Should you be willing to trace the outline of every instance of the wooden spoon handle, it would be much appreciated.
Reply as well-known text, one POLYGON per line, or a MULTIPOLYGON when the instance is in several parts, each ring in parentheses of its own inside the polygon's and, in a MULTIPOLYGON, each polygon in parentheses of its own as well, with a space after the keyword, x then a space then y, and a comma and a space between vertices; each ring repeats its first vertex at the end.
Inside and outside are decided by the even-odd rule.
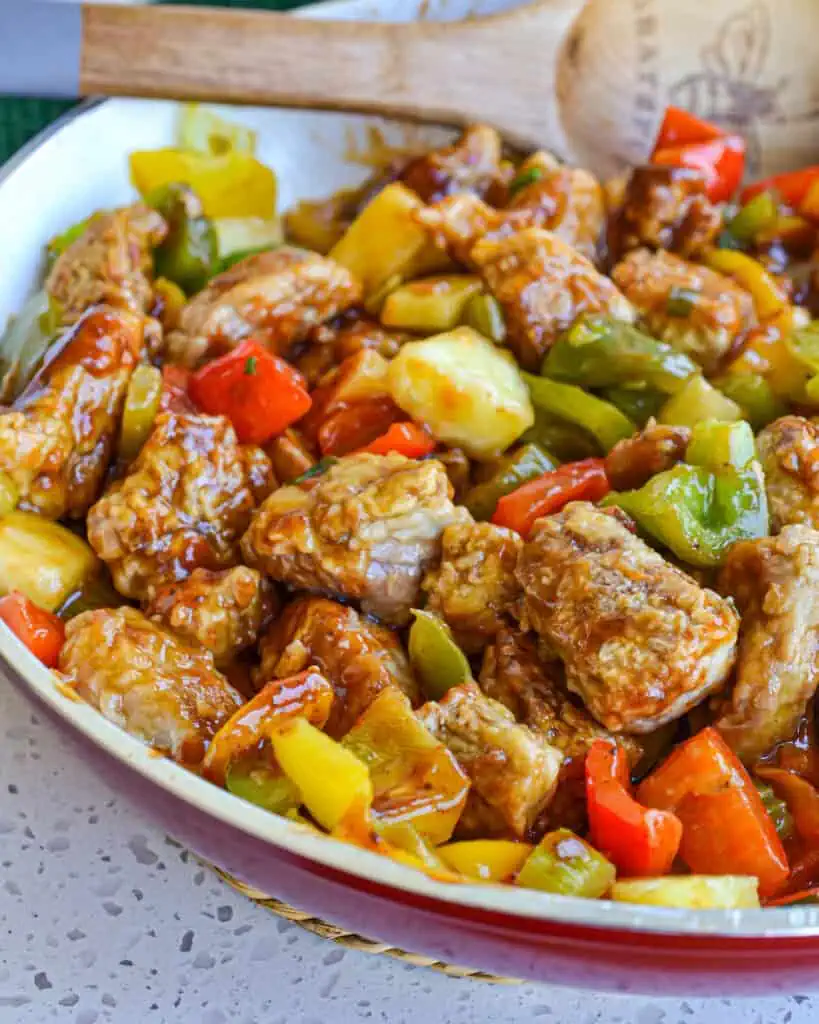
POLYGON ((558 133, 555 87, 558 48, 584 0, 542 0, 539 4, 492 17, 453 23, 417 22, 400 24, 318 20, 264 12, 176 7, 130 7, 91 5, 84 8, 80 83, 83 94, 133 95, 355 110, 452 123, 482 120, 502 126, 513 139, 534 141, 558 133), (533 82, 516 80, 516 66, 530 79, 533 65, 542 79, 538 103, 531 102, 533 82), (526 49, 526 60, 518 62, 503 39, 526 49), (543 7, 555 18, 550 32, 544 34, 543 7), (527 32, 527 19, 537 11, 537 32, 527 32))

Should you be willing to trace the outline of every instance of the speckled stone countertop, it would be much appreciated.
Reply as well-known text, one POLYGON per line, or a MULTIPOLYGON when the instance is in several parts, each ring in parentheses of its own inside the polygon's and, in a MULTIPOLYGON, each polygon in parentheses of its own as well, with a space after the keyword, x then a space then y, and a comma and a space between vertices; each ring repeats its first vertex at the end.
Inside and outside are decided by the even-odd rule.
POLYGON ((345 951, 275 917, 233 892, 113 793, 10 685, 0 681, 0 1024, 41 1024, 54 1020, 71 1024, 176 1024, 317 1024, 373 1021, 463 1024, 482 1021, 551 1024, 811 1024, 819 1020, 819 997, 746 1001, 656 1000, 592 995, 531 985, 505 987, 451 979, 381 957, 345 951))

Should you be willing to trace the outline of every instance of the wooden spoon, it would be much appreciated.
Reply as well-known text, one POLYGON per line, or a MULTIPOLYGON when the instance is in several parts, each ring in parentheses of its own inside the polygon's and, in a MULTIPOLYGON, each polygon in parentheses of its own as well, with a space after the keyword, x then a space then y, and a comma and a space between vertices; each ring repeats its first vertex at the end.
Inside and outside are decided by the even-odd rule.
POLYGON ((671 101, 747 136, 753 171, 766 173, 815 161, 819 155, 819 62, 816 49, 817 0, 537 0, 500 14, 454 22, 418 21, 398 24, 319 20, 265 12, 203 8, 26 3, 0 5, 0 92, 164 97, 364 111, 446 123, 484 121, 495 125, 515 144, 546 147, 603 173, 646 158, 666 105, 671 101))

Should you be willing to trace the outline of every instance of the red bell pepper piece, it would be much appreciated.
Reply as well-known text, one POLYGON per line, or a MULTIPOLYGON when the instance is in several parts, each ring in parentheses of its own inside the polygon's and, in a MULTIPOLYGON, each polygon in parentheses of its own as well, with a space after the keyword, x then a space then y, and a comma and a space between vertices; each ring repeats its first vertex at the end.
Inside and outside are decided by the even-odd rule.
POLYGON ((770 783, 778 796, 785 801, 792 816, 796 831, 805 842, 811 844, 819 844, 819 791, 806 779, 792 771, 772 766, 761 766, 754 770, 760 778, 770 783))
POLYGON ((389 427, 386 432, 364 447, 359 451, 381 455, 395 452, 410 458, 419 458, 431 454, 436 446, 436 441, 425 429, 409 421, 394 424, 389 427))
POLYGON ((709 726, 681 745, 637 788, 637 799, 645 805, 675 812, 684 827, 679 853, 692 872, 710 874, 744 874, 758 877, 761 896, 768 897, 781 890, 788 879, 789 869, 786 854, 774 826, 748 773, 716 730, 709 726))
POLYGON ((226 416, 230 419, 241 443, 262 444, 280 434, 308 411, 312 403, 301 374, 282 358, 274 355, 253 339, 247 339, 227 354, 208 363, 191 378, 189 392, 196 404, 207 413, 226 416))
POLYGON ((788 893, 799 892, 809 889, 819 887, 819 849, 812 848, 793 855, 790 876, 784 892, 788 893))
POLYGON ((604 460, 593 458, 564 465, 524 484, 499 500, 491 520, 494 524, 507 527, 526 537, 537 519, 557 511, 570 501, 579 500, 598 501, 610 491, 610 485, 605 471, 604 460))
POLYGON ((591 842, 614 863, 619 873, 629 876, 658 876, 669 872, 679 848, 683 825, 671 811, 644 808, 632 797, 627 757, 623 750, 607 740, 599 739, 592 743, 585 760, 586 795, 591 842))
POLYGON ((393 423, 403 415, 399 409, 389 397, 382 396, 357 400, 349 404, 340 404, 327 417, 318 429, 318 444, 323 456, 342 456, 362 448, 385 433, 393 423))
POLYGON ((766 906, 771 907, 784 906, 801 903, 819 903, 819 888, 814 887, 791 893, 766 901, 766 906))
POLYGON ((741 193, 740 200, 743 205, 763 191, 770 191, 778 195, 791 208, 797 210, 806 196, 810 188, 819 178, 819 165, 814 165, 795 171, 777 174, 747 186, 741 193))
POLYGON ((655 151, 652 157, 652 164, 689 167, 703 172, 706 178, 706 193, 713 202, 723 202, 731 198, 741 183, 744 171, 746 145, 742 136, 730 135, 706 141, 662 148, 655 151))
POLYGON ((656 139, 654 149, 655 151, 675 146, 710 141, 720 137, 725 133, 715 125, 701 119, 686 110, 670 105, 666 110, 665 115, 656 139))
POLYGON ((21 593, 17 591, 13 591, 0 599, 0 618, 27 648, 48 668, 56 668, 59 654, 65 639, 64 623, 55 615, 41 608, 21 593))

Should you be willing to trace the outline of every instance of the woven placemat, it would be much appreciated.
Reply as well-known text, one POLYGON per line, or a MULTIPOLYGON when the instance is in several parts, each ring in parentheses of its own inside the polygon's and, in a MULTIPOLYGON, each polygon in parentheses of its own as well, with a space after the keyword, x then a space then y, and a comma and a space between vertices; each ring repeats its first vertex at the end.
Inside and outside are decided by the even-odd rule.
POLYGON ((388 956, 414 966, 430 968, 449 977, 462 978, 496 984, 513 985, 521 984, 520 980, 471 968, 453 965, 434 958, 410 952, 389 944, 370 939, 359 934, 328 923, 319 918, 301 911, 244 883, 212 864, 202 861, 205 866, 214 872, 229 885, 264 909, 298 925, 311 933, 332 941, 347 949, 370 954, 388 956))

